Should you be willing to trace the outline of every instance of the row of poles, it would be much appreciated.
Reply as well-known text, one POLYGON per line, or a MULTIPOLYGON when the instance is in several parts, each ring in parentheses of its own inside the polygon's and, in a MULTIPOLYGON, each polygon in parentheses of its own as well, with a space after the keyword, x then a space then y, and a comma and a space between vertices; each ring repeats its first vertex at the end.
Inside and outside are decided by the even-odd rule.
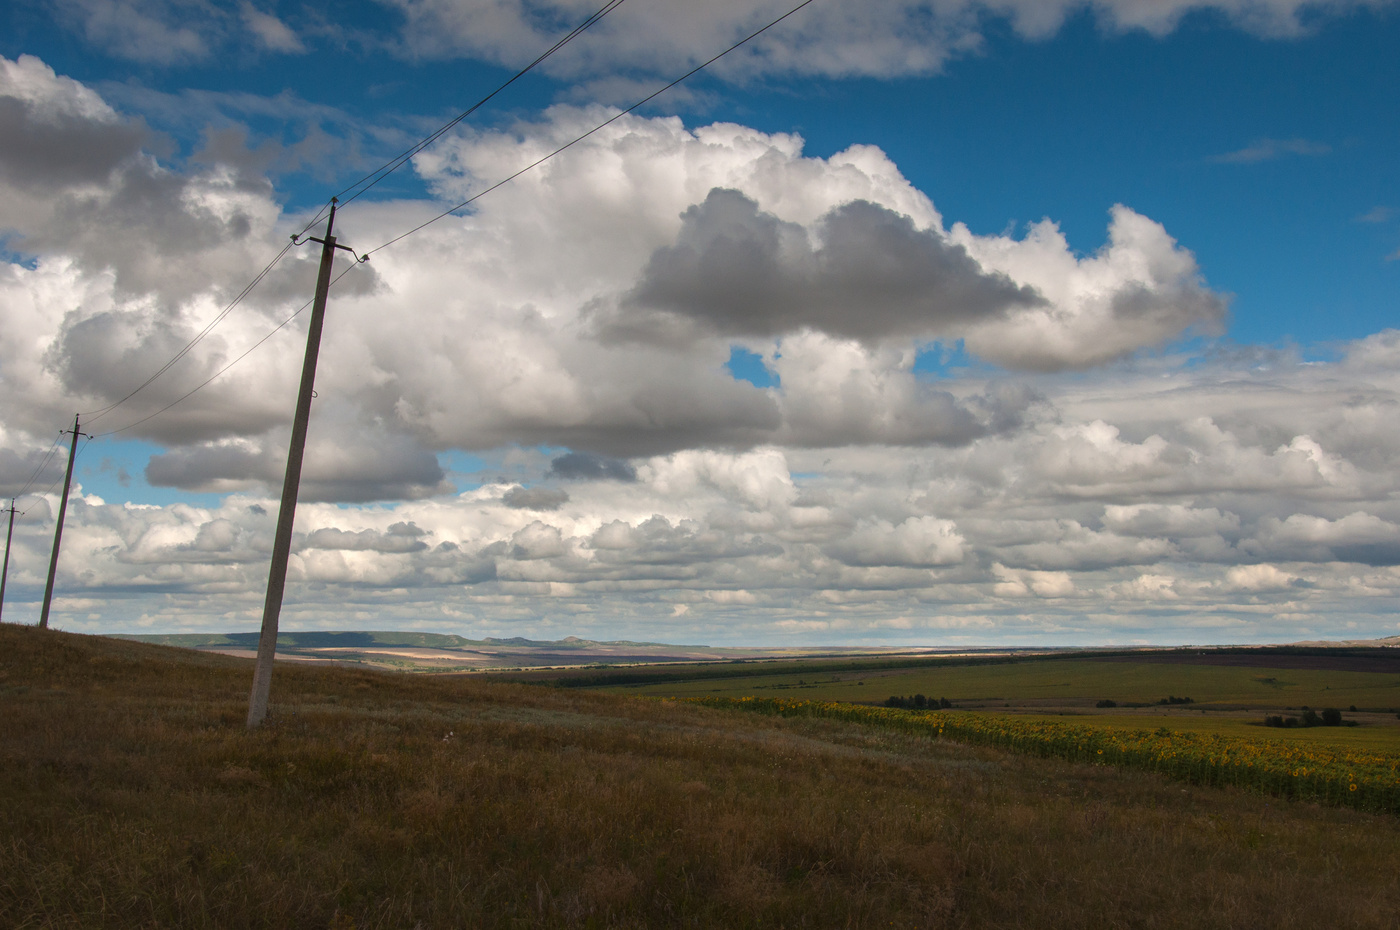
MULTIPOLYGON (((260 726, 267 714, 280 614, 283 599, 304 451, 325 312, 336 249, 354 252, 346 246, 338 245, 333 232, 337 200, 333 197, 324 237, 307 237, 322 245, 318 274, 276 528, 253 683, 249 699, 247 726, 251 729, 260 726)), ((38 628, 48 629, 60 549, 79 437, 83 435, 78 414, 71 429, 62 432, 72 435, 38 628)), ((13 498, 8 509, 9 519, 3 566, 0 570, 0 613, 2 617, 14 520, 17 512, 13 498)))
MULTIPOLYGON (((332 197, 324 238, 307 237, 323 245, 277 524, 247 722, 249 728, 257 728, 266 717, 289 554, 318 355, 335 250, 355 251, 337 243, 333 233, 338 198, 332 197)), ((493 186, 378 248, 383 248, 464 207, 641 106, 805 8, 815 0, 801 0, 795 7, 630 107, 493 186)), ((75 415, 72 437, 39 626, 47 629, 67 504, 80 429, 79 416, 75 415)), ((493 93, 391 163, 390 172, 435 139, 619 5, 622 0, 610 0, 598 12, 493 93)), ((4 568, 0 572, 0 611, 3 607, 5 577, 8 569, 10 538, 7 534, 4 568)), ((354 186, 373 179, 370 188, 388 174, 373 173, 354 186)), ((11 535, 15 513, 13 498, 9 510, 11 535)), ((300 234, 292 236, 293 243, 299 243, 300 234)), ((350 198, 358 197, 367 187, 350 198)))

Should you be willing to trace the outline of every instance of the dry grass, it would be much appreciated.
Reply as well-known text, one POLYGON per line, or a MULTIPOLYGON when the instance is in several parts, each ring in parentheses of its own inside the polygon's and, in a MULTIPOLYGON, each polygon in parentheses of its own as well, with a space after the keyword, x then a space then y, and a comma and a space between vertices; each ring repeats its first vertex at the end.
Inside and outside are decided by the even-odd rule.
POLYGON ((1154 776, 1017 756, 830 721, 762 718, 681 705, 469 679, 442 680, 336 669, 278 667, 273 724, 251 735, 242 728, 250 663, 156 647, 0 626, 0 924, 7 927, 780 927, 1400 927, 1400 833, 1393 818, 1274 801, 1224 790, 1188 789, 1154 776))

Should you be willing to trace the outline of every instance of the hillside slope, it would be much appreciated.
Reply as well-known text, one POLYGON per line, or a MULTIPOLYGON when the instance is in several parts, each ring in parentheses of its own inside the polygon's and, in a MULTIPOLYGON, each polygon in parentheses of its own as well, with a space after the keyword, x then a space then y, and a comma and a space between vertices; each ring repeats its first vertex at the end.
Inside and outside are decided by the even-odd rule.
POLYGON ((339 668, 278 666, 271 726, 250 734, 242 726, 251 662, 186 650, 0 624, 0 922, 2 926, 429 927, 499 926, 1124 927, 1394 927, 1400 905, 1400 832, 1394 819, 1179 785, 1141 774, 1033 759, 825 721, 762 718, 664 702, 465 678, 441 679, 339 668))

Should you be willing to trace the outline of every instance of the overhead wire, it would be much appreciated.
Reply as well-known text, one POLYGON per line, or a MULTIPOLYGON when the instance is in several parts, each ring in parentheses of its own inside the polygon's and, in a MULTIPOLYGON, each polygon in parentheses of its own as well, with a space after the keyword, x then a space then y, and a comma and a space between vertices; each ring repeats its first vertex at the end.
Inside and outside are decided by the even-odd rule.
POLYGON ((50 447, 16 496, 24 496, 53 458, 64 433, 60 431, 50 447))
MULTIPOLYGON (((294 312, 242 353, 204 381, 164 407, 140 419, 121 428, 98 434, 92 438, 102 438, 128 431, 164 413, 204 388, 244 359, 274 335, 289 324, 312 304, 313 300, 308 300, 294 312)), ((355 262, 346 267, 329 283, 332 287, 341 279, 361 263, 355 262)))
MULTIPOLYGON (((347 204, 365 193, 507 88, 621 5, 626 0, 610 0, 497 88, 434 132, 338 194, 337 198, 354 191, 343 203, 347 204)), ((91 422, 95 422, 122 405, 159 378, 184 357, 232 312, 272 270, 305 233, 325 215, 332 199, 323 205, 292 239, 235 298, 178 352, 144 381, 120 399, 104 407, 82 414, 91 422)), ((126 426, 121 430, 101 434, 108 435, 131 428, 126 426)))
MULTIPOLYGON (((815 1, 803 0, 790 10, 643 98, 547 154, 445 211, 366 252, 360 261, 407 238, 489 194, 638 109, 768 31, 815 1)), ((424 139, 340 193, 354 192, 343 202, 347 204, 369 190, 525 74, 616 8, 626 0, 610 0, 604 6, 495 90, 424 139)), ((102 438, 128 431, 164 413, 204 388, 240 362, 307 309, 313 301, 308 301, 241 354, 200 384, 160 409, 121 428, 98 434, 94 438, 102 438)), ((217 319, 159 371, 123 399, 97 413, 99 418, 123 403, 166 371, 240 302, 291 248, 290 243, 217 319)), ((293 239, 293 243, 325 214, 329 200, 293 239)), ((360 263, 350 265, 331 281, 332 287, 360 263)))
POLYGON ((610 0, 586 19, 495 89, 432 133, 380 167, 344 189, 335 196, 341 200, 342 208, 367 192, 420 152, 428 147, 491 100, 621 5, 626 0, 610 0))
POLYGON ((367 251, 366 257, 376 252, 389 247, 452 214, 528 172, 646 104, 795 14, 816 0, 804 0, 796 6, 731 46, 623 110, 512 174, 402 234, 367 251))
MULTIPOLYGON (((59 483, 63 481, 65 475, 60 475, 42 492, 35 493, 31 496, 40 497, 46 497, 53 492, 59 483)), ((75 463, 77 458, 81 453, 93 439, 94 437, 85 433, 86 438, 83 444, 75 448, 73 454, 75 463)), ((29 496, 22 491, 16 498, 23 496, 29 496)))
POLYGON ((277 254, 210 322, 170 359, 143 382, 120 399, 100 409, 82 414, 90 423, 99 420, 129 400, 156 380, 184 357, 239 305, 243 302, 252 291, 275 267, 293 246, 290 241, 277 254))

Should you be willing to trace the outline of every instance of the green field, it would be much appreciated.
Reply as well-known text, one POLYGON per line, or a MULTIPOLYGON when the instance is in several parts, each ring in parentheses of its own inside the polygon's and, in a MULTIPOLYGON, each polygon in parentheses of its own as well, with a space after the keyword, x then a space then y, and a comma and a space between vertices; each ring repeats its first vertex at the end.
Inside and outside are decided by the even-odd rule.
MULTIPOLYGON (((631 684, 600 684, 599 690, 655 697, 757 697, 878 704, 891 696, 923 695, 933 699, 945 698, 961 709, 1042 716, 1058 720, 1077 717, 1084 723, 1123 729, 1155 728, 1166 723, 1176 730, 1390 752, 1400 749, 1400 673, 1333 669, 1188 664, 1180 655, 1173 660, 1043 656, 971 664, 967 662, 925 663, 913 668, 844 668, 836 664, 781 673, 769 664, 762 668, 738 665, 695 669, 706 677, 687 679, 681 669, 666 670, 666 680, 631 684), (1265 714, 1298 715, 1304 707, 1340 709, 1357 727, 1264 728, 1265 714), (1189 705, 1162 705, 1157 702, 1171 696, 1192 698, 1189 705), (1120 705, 1107 710, 1094 706, 1104 699, 1120 705)), ((1291 655, 1282 661, 1305 661, 1291 655)))
POLYGON ((1105 698, 1124 703, 1154 704, 1168 695, 1190 696, 1197 705, 1261 708, 1352 706, 1383 711, 1400 710, 1400 674, 1325 670, 1203 666, 1081 659, 1046 658, 985 665, 841 672, 815 675, 802 673, 615 686, 608 689, 655 696, 760 695, 854 702, 875 702, 892 695, 922 694, 947 698, 959 704, 990 708, 997 703, 1089 704, 1105 698))
POLYGON ((1173 730, 1250 739, 1267 739, 1281 742, 1400 754, 1400 722, 1391 715, 1345 714, 1348 719, 1358 720, 1361 725, 1353 727, 1268 728, 1263 726, 1258 715, 1243 716, 1236 714, 1162 711, 1135 715, 1111 713, 1084 715, 1017 714, 1026 718, 1061 723, 1070 722, 1117 730, 1153 729, 1164 725, 1173 730))

